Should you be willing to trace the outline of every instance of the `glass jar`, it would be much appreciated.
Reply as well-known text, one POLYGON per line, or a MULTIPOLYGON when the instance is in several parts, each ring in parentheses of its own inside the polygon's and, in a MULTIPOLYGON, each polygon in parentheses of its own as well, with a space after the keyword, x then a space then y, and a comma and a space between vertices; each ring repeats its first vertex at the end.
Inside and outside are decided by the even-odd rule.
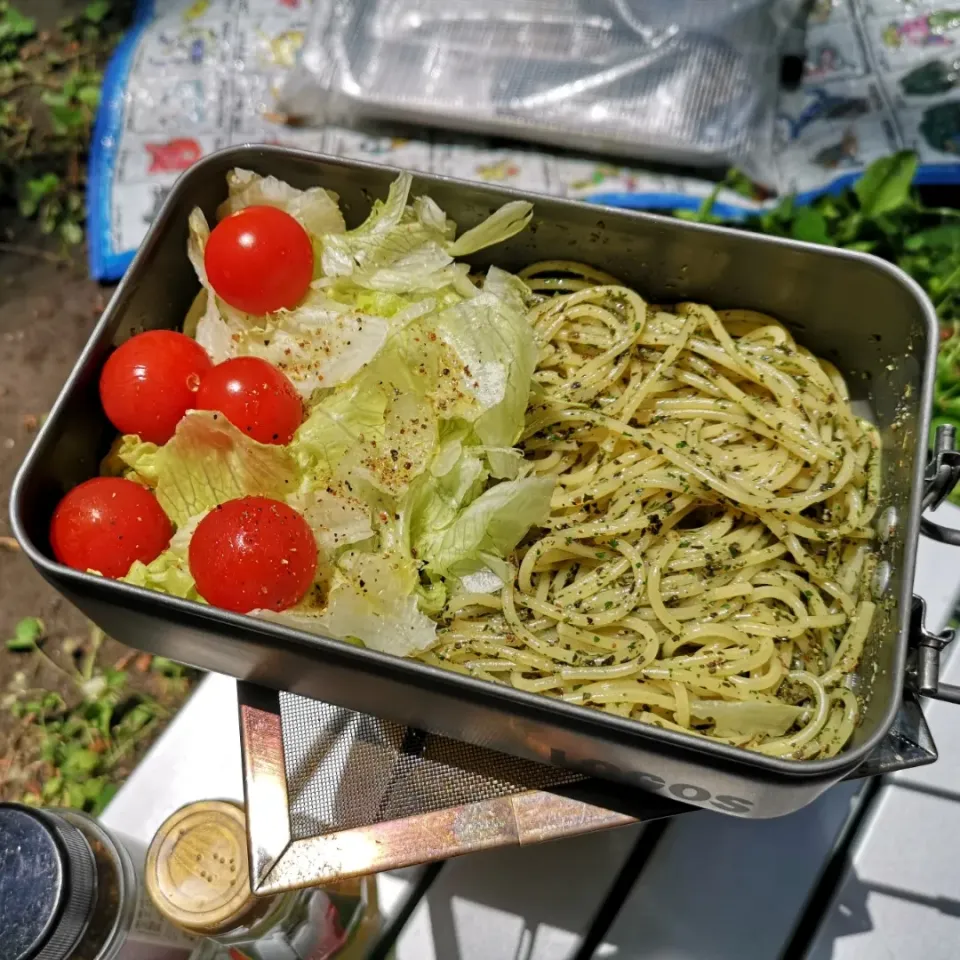
POLYGON ((360 945, 369 941, 379 928, 375 881, 369 877, 328 888, 316 888, 263 897, 252 895, 247 850, 245 813, 239 805, 218 801, 206 801, 187 805, 167 819, 156 834, 148 850, 145 875, 148 892, 160 913, 169 921, 194 934, 208 938, 198 948, 193 960, 333 960, 359 956, 360 945))
POLYGON ((197 939, 164 919, 152 904, 141 881, 145 847, 133 839, 117 833, 109 833, 91 817, 73 810, 36 808, 0 803, 0 902, 4 909, 4 958, 58 960, 186 960, 197 945, 197 939))

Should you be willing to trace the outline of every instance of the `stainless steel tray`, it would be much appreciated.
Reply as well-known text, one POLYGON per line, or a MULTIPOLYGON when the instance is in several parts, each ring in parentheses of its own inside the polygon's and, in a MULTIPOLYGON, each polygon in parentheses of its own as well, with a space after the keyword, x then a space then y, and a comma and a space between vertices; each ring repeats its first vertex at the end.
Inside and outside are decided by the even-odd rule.
MULTIPOLYGON (((880 616, 860 668, 871 691, 864 718, 849 749, 833 759, 800 763, 758 755, 326 639, 64 568, 51 560, 46 536, 52 508, 66 489, 95 473, 113 435, 96 395, 99 370, 112 346, 141 328, 179 326, 198 285, 186 256, 187 214, 197 204, 210 216, 225 195, 225 172, 238 165, 303 186, 322 184, 339 193, 349 223, 358 224, 397 173, 389 168, 269 147, 243 147, 221 152, 199 162, 179 180, 94 333, 17 477, 11 499, 13 527, 25 551, 44 576, 108 632, 126 643, 185 662, 508 754, 651 790, 707 808, 747 817, 781 816, 803 805, 862 764, 890 731, 902 699, 913 610, 912 581, 924 483, 927 429, 938 333, 934 310, 917 286, 899 270, 871 256, 556 199, 536 198, 532 228, 472 260, 480 268, 492 261, 510 270, 535 260, 576 257, 602 266, 661 303, 686 299, 767 311, 793 326, 806 346, 831 359, 848 378, 855 399, 870 407, 883 434, 886 454, 881 496, 892 509, 877 547, 890 572, 880 616)), ((420 175, 413 190, 433 197, 465 230, 518 192, 420 175)), ((931 688, 938 638, 913 625, 919 663, 907 686, 931 688)), ((938 482, 926 499, 931 506, 960 470, 947 443, 930 477, 938 482)))

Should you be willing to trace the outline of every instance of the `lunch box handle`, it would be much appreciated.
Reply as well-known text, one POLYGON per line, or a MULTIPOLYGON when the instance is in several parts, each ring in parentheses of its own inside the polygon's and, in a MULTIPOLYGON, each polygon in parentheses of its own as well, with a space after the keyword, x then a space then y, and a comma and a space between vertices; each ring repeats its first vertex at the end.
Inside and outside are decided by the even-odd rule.
POLYGON ((960 703, 960 686, 943 682, 939 678, 940 656, 942 649, 954 638, 955 630, 950 626, 936 634, 925 627, 925 600, 914 594, 911 613, 910 636, 910 655, 907 668, 907 679, 909 686, 920 695, 953 703, 960 703))
MULTIPOLYGON (((921 706, 921 696, 960 704, 960 686, 941 682, 939 675, 941 650, 954 639, 955 631, 951 626, 937 633, 928 630, 925 624, 926 605, 923 598, 914 594, 910 613, 907 660, 902 700, 892 727, 876 749, 848 775, 847 779, 858 779, 889 774, 935 762, 939 755, 921 706)), ((955 450, 956 430, 952 425, 942 425, 937 428, 933 450, 925 471, 922 506, 924 511, 937 508, 960 480, 960 451, 955 450)), ((960 546, 960 531, 947 528, 921 518, 921 534, 940 542, 960 546)), ((891 531, 896 519, 892 513, 891 531)))
MULTIPOLYGON (((914 594, 911 613, 910 632, 910 656, 907 673, 908 684, 918 695, 960 704, 960 686, 945 683, 939 680, 940 651, 954 638, 955 630, 949 627, 937 633, 928 630, 925 624, 925 600, 914 594)), ((933 450, 926 470, 922 511, 933 510, 939 507, 960 480, 960 452, 956 448, 956 430, 953 425, 945 424, 937 428, 933 450)), ((931 539, 954 546, 960 546, 960 530, 945 528, 921 516, 920 525, 921 533, 931 539)))

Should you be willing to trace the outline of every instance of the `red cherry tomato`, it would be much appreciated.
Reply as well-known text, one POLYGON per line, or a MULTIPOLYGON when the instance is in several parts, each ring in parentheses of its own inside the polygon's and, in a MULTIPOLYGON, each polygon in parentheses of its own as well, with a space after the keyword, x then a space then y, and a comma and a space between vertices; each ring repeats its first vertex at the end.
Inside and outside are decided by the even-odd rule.
POLYGON ((194 340, 180 333, 166 330, 156 330, 140 334, 123 343, 107 360, 100 375, 100 398, 107 417, 121 433, 138 435, 142 440, 162 444, 169 440, 186 411, 194 407, 196 394, 203 376, 213 367, 204 349, 194 340))
POLYGON ((227 217, 214 228, 207 242, 204 259, 207 276, 217 295, 228 304, 247 313, 261 315, 284 308, 293 308, 302 300, 311 282, 314 265, 314 255, 310 238, 298 221, 282 210, 268 206, 249 206, 227 217))
POLYGON ((260 443, 285 444, 290 442, 303 417, 302 402, 292 383, 278 368, 263 359, 246 356, 225 361, 212 368, 202 380, 196 398, 196 409, 213 410, 223 413, 232 424, 260 443))
POLYGON ((143 486, 123 478, 97 477, 82 483, 67 493, 55 509, 51 522, 50 539, 55 558, 61 563, 80 570, 95 570, 108 577, 118 578, 127 574, 134 561, 151 562, 166 548, 173 533, 172 525, 152 493, 143 486))
POLYGON ((189 545, 189 566, 200 595, 212 605, 242 613, 257 609, 284 610, 294 605, 304 597, 313 582, 317 566, 317 548, 312 531, 302 516, 284 503, 269 498, 252 496, 232 500, 213 509, 197 526, 189 545))

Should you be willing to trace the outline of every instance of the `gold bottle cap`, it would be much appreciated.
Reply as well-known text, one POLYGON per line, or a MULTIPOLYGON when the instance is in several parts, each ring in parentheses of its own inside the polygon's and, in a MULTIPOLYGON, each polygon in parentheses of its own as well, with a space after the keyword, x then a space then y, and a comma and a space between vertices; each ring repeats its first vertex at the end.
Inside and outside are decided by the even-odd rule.
POLYGON ((203 801, 187 805, 170 816, 157 831, 148 850, 145 869, 147 891, 160 913, 173 923, 190 932, 209 936, 233 928, 259 901, 251 894, 244 811, 232 803, 217 801, 203 801))

